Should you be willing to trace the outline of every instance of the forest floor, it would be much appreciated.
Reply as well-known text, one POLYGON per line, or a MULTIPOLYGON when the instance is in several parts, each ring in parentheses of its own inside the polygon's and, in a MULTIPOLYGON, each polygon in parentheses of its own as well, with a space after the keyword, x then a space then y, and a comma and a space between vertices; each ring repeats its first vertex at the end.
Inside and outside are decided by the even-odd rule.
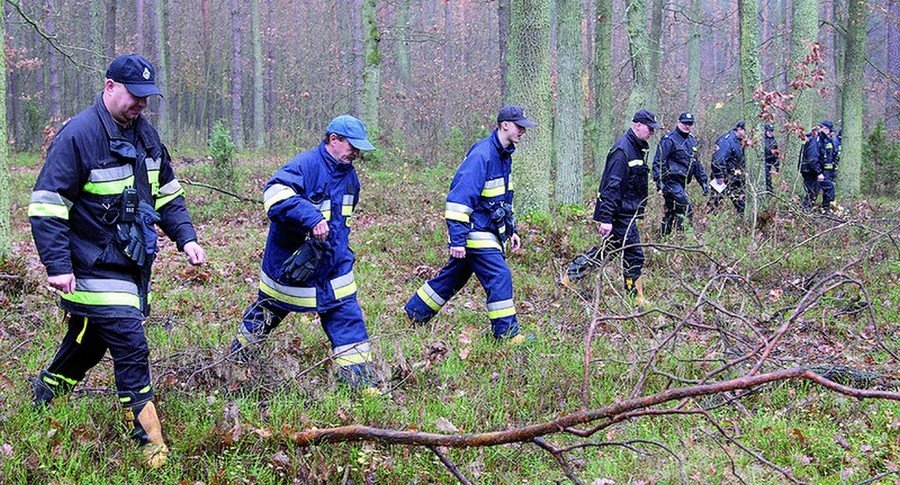
MULTIPOLYGON (((662 199, 654 195, 642 231, 647 248, 646 293, 652 304, 643 310, 622 294, 620 266, 615 259, 571 290, 554 282, 570 259, 597 242, 588 210, 576 207, 545 217, 519 218, 524 250, 510 257, 519 323, 538 340, 521 347, 498 345, 490 338, 483 291, 474 279, 427 326, 412 326, 401 311, 406 299, 447 261, 443 200, 455 166, 413 166, 392 155, 377 164, 358 162, 363 188, 350 239, 357 258, 355 276, 386 395, 359 397, 338 382, 328 356, 331 348, 314 315, 292 315, 273 333, 257 361, 243 367, 230 361, 225 352, 247 305, 253 301, 268 226, 261 206, 198 186, 186 186, 188 204, 210 264, 193 269, 167 240, 155 265, 153 314, 146 322, 156 394, 172 456, 166 467, 152 472, 135 465, 140 455, 125 434, 107 356, 69 397, 44 410, 32 410, 27 380, 51 359, 65 328, 32 243, 26 214, 29 195, 41 163, 32 155, 12 160, 14 257, 0 274, 0 483, 306 483, 316 481, 351 483, 451 483, 456 480, 430 448, 365 441, 297 446, 296 431, 350 424, 448 434, 509 430, 675 388, 745 376, 760 359, 759 346, 785 330, 760 368, 761 372, 804 366, 847 371, 828 375, 847 386, 896 392, 900 375, 900 249, 900 205, 897 200, 841 200, 848 211, 838 218, 799 212, 790 197, 776 202, 755 231, 724 207, 712 213, 698 206, 692 231, 663 240, 657 235, 662 199)), ((611 424, 589 439, 558 432, 544 437, 558 447, 589 443, 564 454, 569 473, 588 483, 858 483, 874 478, 890 483, 900 479, 900 401, 853 398, 804 380, 781 380, 751 389, 660 404, 659 410, 680 405, 691 413, 636 417, 611 424)), ((442 451, 464 476, 476 483, 546 483, 566 480, 565 471, 548 451, 530 442, 442 451)), ((258 200, 269 176, 286 159, 271 156, 240 160, 233 191, 258 200)), ((217 184, 206 161, 175 160, 181 180, 217 184)))

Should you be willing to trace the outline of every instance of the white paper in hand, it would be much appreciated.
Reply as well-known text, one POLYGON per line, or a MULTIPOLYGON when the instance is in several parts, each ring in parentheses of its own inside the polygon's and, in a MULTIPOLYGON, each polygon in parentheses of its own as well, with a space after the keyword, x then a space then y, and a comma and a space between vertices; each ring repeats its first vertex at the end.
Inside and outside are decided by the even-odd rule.
POLYGON ((718 182, 718 179, 713 179, 710 181, 710 185, 716 192, 720 193, 722 192, 726 189, 727 185, 728 184, 718 182))

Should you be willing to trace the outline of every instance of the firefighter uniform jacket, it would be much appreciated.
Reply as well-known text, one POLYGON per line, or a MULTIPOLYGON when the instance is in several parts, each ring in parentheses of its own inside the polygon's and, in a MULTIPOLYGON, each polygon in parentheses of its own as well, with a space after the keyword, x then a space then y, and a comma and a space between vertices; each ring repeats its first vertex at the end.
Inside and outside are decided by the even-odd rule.
POLYGON ((497 223, 492 220, 492 215, 501 205, 505 205, 511 209, 514 193, 511 178, 511 157, 516 147, 512 144, 505 148, 501 145, 495 128, 491 135, 481 140, 472 146, 457 171, 451 183, 445 206, 445 217, 448 226, 450 247, 465 247, 469 249, 486 249, 490 248, 503 250, 501 242, 512 234, 506 234, 506 225, 497 223))
POLYGON ((820 132, 819 135, 819 143, 822 148, 823 158, 823 170, 827 171, 830 170, 837 170, 837 166, 839 158, 838 153, 838 146, 835 142, 834 137, 820 132))
POLYGON ((312 311, 323 312, 340 306, 342 300, 355 298, 357 287, 353 276, 354 254, 349 247, 350 220, 359 197, 360 183, 354 166, 349 163, 341 163, 329 154, 323 141, 318 147, 300 154, 278 170, 267 184, 264 193, 265 208, 270 224, 263 260, 259 290, 261 299, 270 299, 274 306, 286 311, 312 311), (312 277, 299 285, 284 278, 284 263, 310 235, 313 227, 323 220, 327 221, 330 231, 327 241, 330 246, 312 277))
POLYGON ((123 253, 116 241, 116 226, 123 191, 127 186, 136 189, 140 200, 152 205, 161 215, 160 227, 181 248, 197 238, 184 202, 184 192, 173 171, 169 155, 153 126, 142 115, 124 129, 116 123, 106 108, 101 95, 94 104, 71 119, 59 132, 49 148, 45 163, 31 195, 28 213, 37 250, 49 276, 74 273, 77 282, 74 294, 61 294, 61 306, 72 314, 99 317, 145 318, 148 312, 149 267, 139 268, 123 253))
POLYGON ((630 129, 614 143, 608 154, 598 193, 593 219, 602 223, 612 223, 616 219, 637 217, 643 219, 648 192, 648 176, 649 170, 646 164, 649 146, 647 142, 639 139, 630 129))
POLYGON ((712 158, 711 167, 711 172, 712 178, 726 178, 736 175, 735 171, 739 170, 743 171, 745 167, 745 158, 741 141, 732 130, 719 138, 716 143, 716 147, 712 158))

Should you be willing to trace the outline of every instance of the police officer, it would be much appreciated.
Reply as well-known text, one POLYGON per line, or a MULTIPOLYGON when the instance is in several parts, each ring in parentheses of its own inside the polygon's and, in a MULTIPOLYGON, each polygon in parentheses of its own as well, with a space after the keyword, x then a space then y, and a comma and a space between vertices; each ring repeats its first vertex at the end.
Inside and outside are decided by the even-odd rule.
POLYGON ((653 113, 642 108, 633 115, 631 128, 614 143, 608 154, 598 193, 593 219, 599 223, 599 234, 604 241, 602 246, 592 248, 572 261, 562 279, 562 284, 568 284, 584 277, 592 268, 598 259, 602 260, 604 252, 623 248, 623 273, 625 289, 630 296, 635 297, 638 304, 645 304, 641 275, 644 257, 636 220, 644 218, 646 200, 648 196, 648 168, 646 164, 649 148, 648 141, 656 129, 662 128, 653 113))
POLYGON ((683 231, 683 222, 685 218, 692 218, 693 207, 686 192, 686 185, 695 177, 703 189, 704 195, 709 195, 709 188, 704 168, 697 158, 697 140, 691 133, 695 119, 692 113, 686 112, 679 116, 677 127, 664 135, 658 144, 652 167, 652 176, 658 190, 663 193, 665 212, 661 225, 661 235, 668 235, 674 226, 679 232, 683 231))
POLYGON ((236 358, 244 363, 261 355, 250 349, 266 338, 290 312, 317 312, 332 347, 332 358, 338 367, 340 379, 365 394, 379 394, 365 320, 356 297, 357 289, 353 271, 355 256, 349 245, 351 219, 359 199, 360 184, 353 162, 359 158, 361 151, 374 150, 362 121, 349 115, 340 115, 328 123, 323 141, 315 148, 299 154, 279 169, 265 187, 263 204, 270 222, 262 264, 257 300, 247 308, 231 348, 236 358), (309 237, 324 242, 325 251, 313 272, 298 280, 293 277, 293 258, 309 237))
POLYGON ((719 138, 714 149, 711 165, 711 175, 717 182, 719 186, 727 184, 725 190, 714 195, 710 202, 717 207, 722 197, 728 195, 739 214, 743 214, 745 206, 744 196, 745 174, 745 157, 742 144, 745 133, 745 121, 738 121, 733 129, 719 138))
POLYGON ((828 212, 833 211, 836 205, 835 201, 836 195, 836 183, 839 158, 839 145, 835 140, 836 135, 834 131, 834 126, 832 122, 828 120, 824 120, 820 123, 819 138, 819 142, 822 146, 823 158, 823 172, 824 180, 820 183, 823 195, 822 208, 823 212, 828 212))
POLYGON ((517 232, 512 210, 514 192, 511 177, 512 156, 519 141, 534 124, 519 106, 507 105, 500 110, 496 119, 497 125, 491 134, 473 145, 454 175, 446 201, 444 213, 449 233, 449 260, 436 276, 422 285, 411 297, 405 307, 408 317, 415 323, 426 323, 464 286, 474 272, 486 292, 488 314, 494 338, 516 344, 524 342, 528 336, 519 333, 513 296, 512 276, 504 255, 507 241, 513 253, 521 250, 521 241, 517 232))
POLYGON ((824 151, 819 134, 819 127, 815 125, 810 132, 806 134, 806 140, 800 152, 798 164, 800 172, 804 182, 805 194, 802 204, 803 209, 807 210, 811 210, 817 199, 821 189, 820 184, 825 181, 824 170, 824 151))
POLYGON ((103 90, 95 102, 64 125, 50 146, 43 167, 32 192, 28 213, 36 246, 48 274, 48 284, 60 292, 62 308, 69 313, 68 330, 53 361, 32 382, 35 404, 46 405, 54 398, 66 395, 109 350, 113 360, 116 388, 132 437, 140 443, 148 466, 155 468, 165 463, 168 453, 153 400, 149 361, 149 349, 142 324, 149 312, 150 268, 156 253, 156 222, 187 256, 192 265, 202 265, 206 260, 184 203, 184 192, 173 172, 170 157, 155 128, 141 114, 150 96, 160 95, 153 66, 143 57, 133 54, 118 57, 108 66, 103 90))
POLYGON ((773 125, 769 124, 764 124, 764 149, 765 177, 766 189, 769 193, 773 193, 772 176, 779 173, 780 169, 780 163, 781 153, 774 135, 773 125))

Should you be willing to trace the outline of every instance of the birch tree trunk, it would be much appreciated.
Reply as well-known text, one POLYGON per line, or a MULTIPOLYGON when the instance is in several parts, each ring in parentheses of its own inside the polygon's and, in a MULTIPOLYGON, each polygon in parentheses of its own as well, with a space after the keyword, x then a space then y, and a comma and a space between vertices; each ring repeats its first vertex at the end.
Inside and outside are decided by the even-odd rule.
MULTIPOLYGON (((837 186, 843 196, 856 196, 860 194, 863 128, 862 122, 863 112, 863 90, 867 35, 867 9, 865 0, 850 0, 844 64, 844 88, 842 92, 842 139, 840 165, 840 182, 837 186)), ((894 63, 900 62, 895 58, 894 63)))
POLYGON ((525 137, 516 153, 513 165, 516 194, 516 205, 519 213, 534 212, 549 213, 550 164, 552 148, 552 118, 549 39, 550 25, 550 0, 521 0, 511 3, 509 41, 509 101, 524 107, 527 116, 537 124, 525 137))
POLYGON ((559 204, 581 204, 583 200, 583 118, 584 96, 581 77, 581 14, 582 0, 557 0, 557 67, 558 72, 556 121, 553 132, 557 163, 555 200, 559 204))

